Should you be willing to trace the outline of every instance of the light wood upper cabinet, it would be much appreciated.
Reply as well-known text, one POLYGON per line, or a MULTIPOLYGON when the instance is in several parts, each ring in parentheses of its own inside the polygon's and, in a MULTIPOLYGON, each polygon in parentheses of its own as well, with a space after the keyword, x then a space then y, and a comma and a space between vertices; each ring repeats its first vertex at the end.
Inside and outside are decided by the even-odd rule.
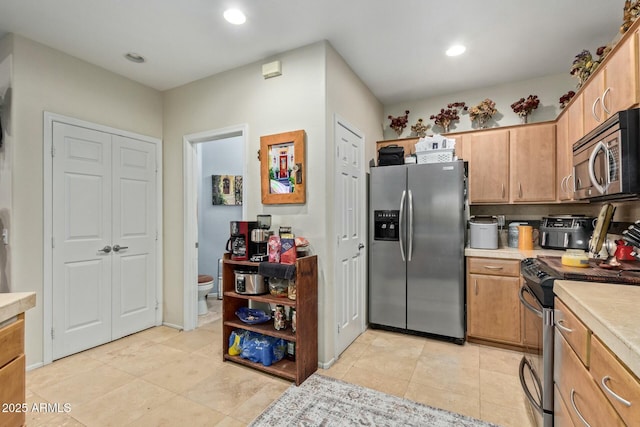
POLYGON ((636 44, 637 32, 623 40, 607 58, 605 62, 587 82, 582 92, 583 97, 584 135, 589 132, 612 115, 621 110, 627 109, 638 103, 638 90, 637 77, 638 71, 636 44))
POLYGON ((514 202, 534 202, 555 201, 556 197, 556 131, 554 123, 544 123, 518 127, 510 130, 510 200, 514 202))
POLYGON ((509 130, 488 130, 470 134, 465 141, 465 146, 469 144, 468 151, 465 147, 465 152, 469 153, 469 197, 470 203, 507 203, 509 199, 509 130))
POLYGON ((567 200, 571 200, 572 194, 569 190, 568 181, 570 180, 572 171, 572 147, 569 141, 568 133, 569 119, 568 112, 564 112, 558 120, 556 124, 556 168, 557 166, 556 188, 557 200, 562 201, 567 200))
POLYGON ((605 115, 605 119, 619 111, 630 108, 638 103, 637 64, 637 32, 628 38, 613 52, 604 66, 605 88, 602 97, 602 105, 605 115))
POLYGON ((604 120, 604 112, 602 109, 601 99, 604 92, 604 71, 601 67, 596 73, 589 78, 588 82, 583 88, 582 94, 583 102, 583 135, 588 133, 604 120))

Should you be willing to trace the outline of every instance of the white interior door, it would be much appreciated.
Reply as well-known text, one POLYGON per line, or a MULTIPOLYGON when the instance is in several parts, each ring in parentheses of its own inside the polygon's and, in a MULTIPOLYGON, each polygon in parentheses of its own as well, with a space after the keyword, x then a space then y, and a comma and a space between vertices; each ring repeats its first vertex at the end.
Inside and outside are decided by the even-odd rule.
POLYGON ((154 144, 86 128, 55 122, 53 126, 53 185, 52 316, 52 355, 55 359, 93 347, 154 325, 156 317, 157 280, 156 276, 157 234, 156 149, 154 144))
POLYGON ((364 319, 365 259, 364 244, 366 240, 364 224, 365 213, 364 202, 365 184, 363 176, 363 138, 348 128, 340 121, 336 119, 335 130, 336 160, 336 187, 335 191, 337 240, 335 278, 336 314, 338 326, 338 334, 336 342, 336 355, 342 353, 364 330, 364 319))
POLYGON ((110 248, 111 244, 111 135, 101 132, 54 122, 53 131, 54 166, 53 179, 53 293, 52 353, 55 359, 107 342, 111 339, 111 291, 112 257, 110 251, 100 251, 105 247, 110 248))
POLYGON ((112 145, 113 180, 112 201, 113 218, 112 223, 112 255, 113 261, 112 340, 150 327, 155 324, 156 310, 156 248, 157 244, 156 205, 156 148, 154 144, 120 136, 114 135, 112 145))

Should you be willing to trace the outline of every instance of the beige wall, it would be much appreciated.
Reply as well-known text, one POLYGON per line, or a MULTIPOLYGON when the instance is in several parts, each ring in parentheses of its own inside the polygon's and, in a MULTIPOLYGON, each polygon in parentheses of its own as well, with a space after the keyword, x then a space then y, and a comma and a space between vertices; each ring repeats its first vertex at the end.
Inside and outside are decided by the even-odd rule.
POLYGON ((295 234, 308 237, 320 259, 319 288, 324 290, 325 282, 324 261, 326 257, 326 227, 325 222, 327 193, 324 173, 326 162, 325 147, 326 141, 325 118, 325 42, 320 42, 305 47, 200 80, 164 93, 164 239, 165 247, 164 292, 164 322, 182 326, 183 319, 183 136, 190 134, 242 124, 248 124, 245 153, 246 173, 243 181, 247 219, 254 219, 258 213, 272 214, 272 230, 281 225, 291 225, 295 234), (260 146, 260 136, 290 131, 304 128, 306 135, 306 162, 307 202, 301 205, 261 205, 259 163, 256 154, 260 146), (261 72, 261 64, 278 59, 282 64, 282 76, 264 80, 261 72))
POLYGON ((43 112, 47 111, 158 138, 162 138, 162 98, 159 92, 50 48, 16 35, 13 38, 13 73, 14 131, 12 207, 10 238, 10 245, 12 253, 12 291, 34 291, 38 294, 36 307, 27 312, 26 327, 26 343, 27 365, 33 365, 43 360, 43 266, 43 190, 51 180, 43 175, 43 112))
MULTIPOLYGON (((12 172, 13 128, 12 124, 13 118, 11 96, 7 91, 11 86, 13 38, 11 35, 0 39, 0 95, 3 99, 0 108, 2 112, 2 130, 4 137, 3 146, 0 150, 0 232, 4 229, 10 230, 12 185, 12 172)), ((11 278, 11 247, 0 242, 0 292, 8 292, 12 291, 11 278)))
MULTIPOLYGON (((389 128, 390 120, 386 117, 403 115, 405 110, 410 110, 408 125, 400 137, 405 138, 411 135, 410 126, 416 123, 419 118, 431 126, 427 133, 441 133, 443 128, 435 127, 433 120, 428 119, 431 115, 439 113, 442 108, 446 108, 447 104, 460 101, 465 102, 469 106, 474 106, 486 98, 490 98, 495 102, 498 112, 495 117, 499 126, 505 126, 519 124, 521 119, 512 111, 510 105, 522 97, 537 95, 540 100, 540 104, 530 117, 529 123, 555 120, 560 112, 558 99, 569 90, 575 90, 576 80, 568 72, 529 80, 517 81, 489 87, 481 88, 435 97, 403 102, 391 105, 385 105, 383 122, 385 139, 398 139, 396 133, 389 128)), ((460 120, 452 124, 450 132, 472 130, 472 124, 467 113, 460 114, 460 120)), ((492 120, 488 123, 490 127, 496 126, 496 122, 492 120)))
POLYGON ((319 259, 319 357, 321 364, 333 359, 334 301, 332 282, 333 274, 333 239, 329 239, 333 225, 333 114, 337 113, 364 132, 367 138, 378 139, 382 132, 377 130, 382 106, 327 42, 319 42, 223 73, 165 92, 164 97, 164 125, 165 147, 164 160, 165 280, 164 295, 165 303, 164 320, 169 323, 181 325, 183 321, 183 179, 183 135, 247 123, 249 127, 245 159, 247 172, 243 180, 248 219, 253 219, 258 213, 272 214, 272 230, 281 225, 291 225, 295 234, 307 237, 319 259), (306 156, 307 202, 302 205, 261 205, 259 163, 254 153, 259 149, 260 136, 289 131, 303 128, 306 133, 306 156), (264 80, 261 74, 261 64, 274 60, 281 60, 283 76, 264 80))

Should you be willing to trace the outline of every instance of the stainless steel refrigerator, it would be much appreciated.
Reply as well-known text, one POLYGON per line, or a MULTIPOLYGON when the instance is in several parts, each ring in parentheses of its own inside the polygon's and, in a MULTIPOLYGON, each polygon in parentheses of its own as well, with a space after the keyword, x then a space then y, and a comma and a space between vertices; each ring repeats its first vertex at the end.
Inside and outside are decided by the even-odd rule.
POLYGON ((442 163, 375 167, 371 168, 369 191, 369 262, 368 313, 370 326, 410 332, 426 333, 448 338, 460 344, 464 342, 465 328, 464 248, 467 212, 465 201, 465 173, 463 161, 442 163))

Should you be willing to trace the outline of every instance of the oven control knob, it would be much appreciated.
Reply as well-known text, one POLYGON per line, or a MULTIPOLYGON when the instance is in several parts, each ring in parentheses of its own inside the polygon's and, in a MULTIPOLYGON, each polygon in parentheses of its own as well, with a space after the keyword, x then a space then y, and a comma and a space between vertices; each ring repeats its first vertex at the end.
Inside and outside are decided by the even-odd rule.
POLYGON ((538 271, 536 275, 537 275, 538 278, 543 278, 547 276, 547 273, 543 271, 538 271))

